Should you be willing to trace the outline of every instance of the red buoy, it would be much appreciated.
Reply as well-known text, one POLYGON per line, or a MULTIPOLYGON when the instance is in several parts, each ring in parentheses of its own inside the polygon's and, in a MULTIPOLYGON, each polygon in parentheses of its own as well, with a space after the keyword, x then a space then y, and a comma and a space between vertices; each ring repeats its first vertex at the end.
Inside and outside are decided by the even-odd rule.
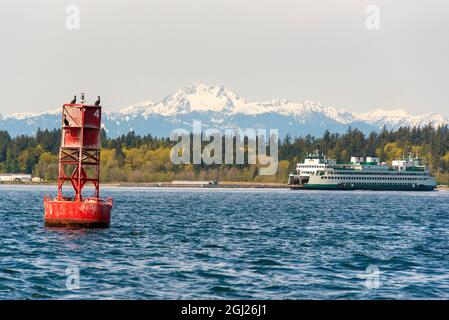
POLYGON ((99 189, 100 155, 101 105, 85 105, 82 98, 81 104, 64 104, 62 108, 62 136, 59 157, 58 195, 54 200, 45 195, 44 202, 45 211, 44 216, 45 226, 64 227, 108 227, 110 223, 110 218, 112 206, 112 199, 100 199, 99 189), (75 192, 73 197, 63 197, 62 186, 69 180, 75 192), (93 183, 95 190, 94 197, 83 197, 83 188, 86 183, 93 183))

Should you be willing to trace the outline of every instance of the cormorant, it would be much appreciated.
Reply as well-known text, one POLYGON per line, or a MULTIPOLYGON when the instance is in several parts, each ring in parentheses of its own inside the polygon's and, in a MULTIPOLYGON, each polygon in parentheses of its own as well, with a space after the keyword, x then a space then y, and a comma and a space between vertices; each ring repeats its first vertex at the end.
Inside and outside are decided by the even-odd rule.
POLYGON ((67 119, 65 113, 64 116, 64 124, 65 126, 69 126, 69 121, 67 119))
POLYGON ((99 106, 101 102, 100 96, 98 96, 98 98, 96 102, 95 101, 95 106, 99 106))
POLYGON ((71 104, 75 104, 76 103, 76 99, 77 99, 75 94, 73 101, 72 99, 71 104))

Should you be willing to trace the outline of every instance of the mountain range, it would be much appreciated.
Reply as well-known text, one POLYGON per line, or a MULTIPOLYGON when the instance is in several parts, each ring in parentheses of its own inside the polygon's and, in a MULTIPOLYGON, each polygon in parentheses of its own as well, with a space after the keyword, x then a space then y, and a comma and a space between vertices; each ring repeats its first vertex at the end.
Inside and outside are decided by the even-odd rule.
MULTIPOLYGON (((231 128, 278 129, 281 137, 288 133, 292 136, 308 135, 320 136, 326 131, 343 133, 350 127, 357 128, 366 133, 381 130, 384 126, 390 129, 394 129, 404 126, 423 126, 430 124, 435 126, 448 124, 449 119, 435 113, 427 113, 419 115, 412 115, 401 109, 395 110, 388 110, 378 109, 365 113, 356 113, 341 108, 329 107, 313 101, 306 101, 296 102, 280 99, 263 102, 250 102, 240 97, 235 93, 221 85, 194 84, 181 89, 159 101, 144 101, 125 108, 117 112, 103 112, 103 126, 109 137, 115 137, 133 131, 137 134, 150 134, 160 137, 168 137, 171 131, 178 128, 191 129, 193 120, 201 120, 204 129, 213 127, 218 129, 231 128)), ((13 136, 24 134, 31 135, 35 134, 38 128, 45 129, 59 128, 61 123, 60 108, 56 110, 39 113, 18 113, 7 115, 0 115, 0 130, 6 130, 13 136)))

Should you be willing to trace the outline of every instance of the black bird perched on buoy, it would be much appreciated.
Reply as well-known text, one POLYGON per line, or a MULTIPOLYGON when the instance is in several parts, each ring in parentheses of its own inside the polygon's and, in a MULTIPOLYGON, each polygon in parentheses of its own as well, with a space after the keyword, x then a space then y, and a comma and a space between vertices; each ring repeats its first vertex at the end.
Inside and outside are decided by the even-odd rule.
POLYGON ((95 106, 99 106, 101 102, 101 99, 99 95, 98 98, 96 102, 95 101, 95 106))
POLYGON ((67 119, 65 113, 64 116, 64 124, 65 126, 69 126, 69 121, 67 119))
POLYGON ((71 104, 75 104, 76 103, 76 99, 77 99, 75 94, 73 101, 72 99, 71 104))

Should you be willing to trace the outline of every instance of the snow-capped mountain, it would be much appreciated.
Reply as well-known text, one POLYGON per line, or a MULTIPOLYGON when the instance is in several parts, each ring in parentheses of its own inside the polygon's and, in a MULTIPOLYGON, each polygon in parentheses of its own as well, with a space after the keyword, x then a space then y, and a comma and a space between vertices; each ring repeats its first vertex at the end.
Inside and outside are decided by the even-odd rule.
MULTIPOLYGON (((312 101, 295 102, 281 99, 263 102, 249 102, 221 85, 194 84, 177 91, 157 102, 146 101, 132 105, 117 112, 103 112, 103 125, 109 136, 114 137, 134 130, 138 134, 146 134, 150 133, 156 136, 168 136, 172 130, 179 128, 190 129, 194 120, 200 120, 205 128, 214 127, 219 129, 230 128, 278 129, 281 137, 288 133, 293 136, 309 134, 319 136, 327 129, 331 132, 344 132, 350 127, 359 129, 365 132, 378 131, 383 127, 392 128, 397 128, 401 126, 423 126, 430 123, 436 126, 449 123, 447 119, 438 114, 430 113, 419 115, 411 115, 403 110, 389 110, 377 109, 367 113, 355 113, 344 109, 325 106, 312 101)), ((13 136, 21 134, 34 134, 38 128, 54 129, 60 126, 60 108, 54 111, 35 114, 13 114, 4 116, 0 115, 0 130, 7 130, 13 136)))
POLYGON ((401 109, 388 111, 381 109, 377 109, 367 113, 357 114, 353 114, 358 120, 366 122, 379 127, 383 127, 385 125, 388 127, 397 128, 403 126, 403 127, 410 126, 423 126, 429 124, 429 123, 435 126, 447 124, 449 121, 439 114, 433 113, 429 113, 418 115, 412 115, 408 114, 405 110, 401 109))

